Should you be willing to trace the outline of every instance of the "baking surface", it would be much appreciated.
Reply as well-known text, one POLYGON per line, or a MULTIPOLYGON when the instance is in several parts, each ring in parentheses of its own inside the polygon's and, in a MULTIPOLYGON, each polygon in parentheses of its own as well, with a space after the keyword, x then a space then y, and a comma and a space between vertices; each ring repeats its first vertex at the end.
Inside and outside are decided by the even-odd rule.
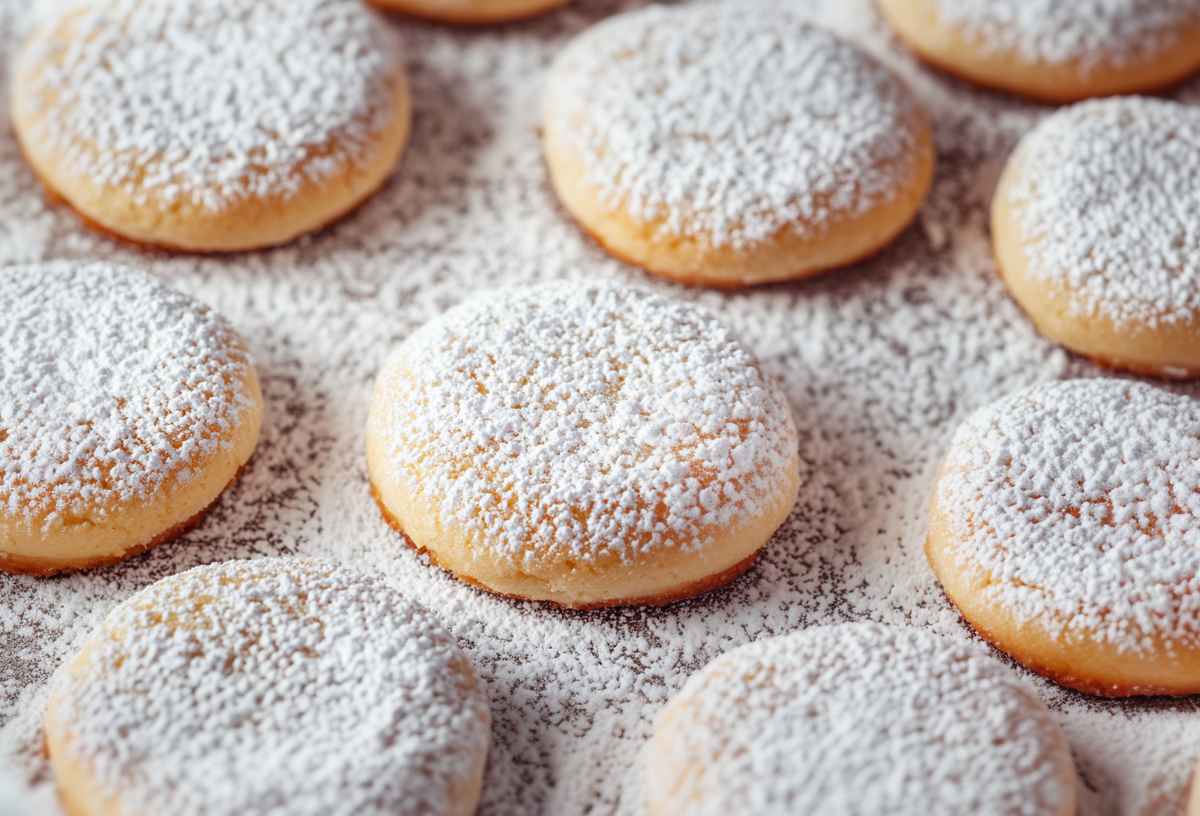
MULTIPOLYGON (((498 29, 454 30, 395 19, 413 86, 415 129, 408 152, 388 185, 356 213, 324 232, 270 252, 210 258, 139 250, 88 231, 68 209, 48 202, 23 160, 0 107, 0 264, 59 258, 104 258, 149 270, 221 310, 241 330, 256 357, 267 405, 260 444, 241 481, 188 536, 113 568, 46 580, 0 575, 0 773, 15 774, 52 813, 53 792, 39 733, 50 677, 115 604, 156 579, 199 564, 235 558, 301 554, 331 559, 383 578, 433 611, 459 638, 488 684, 495 724, 481 814, 638 814, 642 811, 644 748, 657 713, 690 673, 736 645, 808 626, 854 619, 917 625, 960 640, 973 637, 934 579, 922 552, 928 503, 940 458, 956 425, 980 405, 1033 382, 1103 373, 1038 337, 995 277, 986 228, 988 201, 1005 158, 1021 135, 1053 109, 975 90, 920 66, 894 41, 868 0, 794 0, 788 5, 865 47, 903 75, 934 119, 940 164, 933 192, 915 226, 875 259, 811 281, 730 294, 673 286, 609 258, 575 227, 556 203, 541 162, 538 100, 549 61, 569 37, 607 16, 645 3, 582 0, 533 22, 498 29), (663 609, 577 613, 487 596, 426 565, 385 523, 368 492, 363 438, 373 379, 388 351, 423 322, 482 289, 555 278, 597 278, 627 282, 706 306, 735 329, 785 387, 800 431, 803 483, 795 510, 749 573, 722 591, 663 609)), ((1080 772, 1081 814, 1181 814, 1200 741, 1200 707, 1194 699, 1107 701, 1068 692, 1014 667, 1032 682, 1066 729, 1080 772)), ((0 44, 7 63, 23 29, 27 3, 0 0, 0 44)), ((1169 95, 1200 105, 1200 78, 1169 95)))

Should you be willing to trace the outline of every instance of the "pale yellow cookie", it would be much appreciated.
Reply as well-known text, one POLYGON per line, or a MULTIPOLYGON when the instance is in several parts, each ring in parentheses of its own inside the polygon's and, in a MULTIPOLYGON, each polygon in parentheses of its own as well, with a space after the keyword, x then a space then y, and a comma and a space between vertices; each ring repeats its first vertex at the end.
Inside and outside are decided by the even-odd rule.
POLYGON ((19 51, 12 87, 12 118, 26 158, 47 187, 100 229, 134 241, 191 251, 243 250, 279 244, 326 225, 350 211, 382 185, 394 167, 410 132, 410 100, 402 65, 386 26, 357 0, 73 0, 43 20, 19 51))
POLYGON ((749 14, 738 2, 710 6, 654 7, 612 18, 586 31, 563 50, 552 68, 544 99, 544 144, 551 180, 564 207, 611 253, 653 272, 686 283, 730 287, 800 278, 862 259, 885 247, 913 220, 931 185, 935 160, 932 131, 916 100, 895 76, 857 48, 785 11, 758 9, 749 14))
POLYGON ((431 614, 376 579, 317 561, 273 559, 203 566, 152 584, 116 608, 56 679, 44 726, 48 753, 68 816, 210 816, 214 814, 286 813, 292 816, 472 816, 478 805, 490 739, 490 715, 485 688, 460 647, 431 614))
POLYGON ((1047 707, 1010 670, 983 652, 920 630, 863 623, 815 628, 750 644, 725 654, 691 677, 658 718, 650 748, 648 816, 770 816, 872 814, 895 816, 1015 816, 1022 814, 1074 816, 1077 778, 1069 745, 1047 707))
POLYGON ((1200 210, 1200 109, 1162 100, 1130 97, 1086 102, 1051 115, 1024 138, 1005 169, 992 204, 992 229, 998 269, 1013 295, 1045 336, 1104 365, 1161 377, 1186 378, 1200 375, 1200 210))
POLYGON ((367 461, 372 487, 386 517, 432 560, 464 580, 500 594, 576 607, 669 603, 726 584, 746 570, 794 506, 799 482, 798 438, 786 400, 777 382, 763 371, 748 350, 712 317, 665 298, 610 284, 565 281, 489 294, 452 310, 409 337, 377 377, 367 432, 367 461))
POLYGON ((113 564, 177 536, 199 521, 238 475, 255 449, 264 407, 254 366, 239 335, 219 314, 143 273, 109 264, 58 263, 0 269, 0 488, 0 571, 41 575, 113 564))
POLYGON ((1200 0, 875 0, 900 38, 926 62, 978 85, 1055 103, 1073 102, 1090 97, 1149 92, 1174 84, 1200 69, 1200 0))
POLYGON ((936 487, 926 549, 931 564, 951 600, 982 635, 1028 667, 1064 685, 1101 696, 1190 695, 1200 690, 1200 402, 1138 382, 1104 379, 1051 383, 1012 395, 978 411, 956 433, 936 487))

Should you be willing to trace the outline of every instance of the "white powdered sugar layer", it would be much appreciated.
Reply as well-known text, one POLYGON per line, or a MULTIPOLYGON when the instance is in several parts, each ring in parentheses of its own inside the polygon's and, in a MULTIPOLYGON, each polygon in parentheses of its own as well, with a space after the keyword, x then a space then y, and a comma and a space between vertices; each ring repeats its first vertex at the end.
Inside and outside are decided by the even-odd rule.
POLYGON ((1081 103, 1047 118, 1023 140, 1013 160, 1020 163, 1020 180, 1009 188, 1007 203, 1016 218, 1031 277, 1049 284, 1064 298, 1071 315, 1107 317, 1120 327, 1200 323, 1200 108, 1154 99, 1130 97, 1081 103))
POLYGON ((232 445, 230 435, 257 406, 244 381, 252 364, 238 335, 222 316, 146 274, 107 263, 59 262, 0 269, 0 478, 0 507, 9 519, 47 527, 63 515, 89 517, 130 502, 151 500, 170 479, 189 479, 188 467, 232 445))
POLYGON ((931 0, 941 20, 962 30, 988 53, 1014 53, 1027 62, 1050 65, 1076 64, 1086 72, 1100 67, 1115 68, 1149 62, 1159 53, 1177 44, 1179 28, 1200 24, 1200 0, 931 0))
POLYGON ((544 102, 547 120, 585 167, 585 182, 598 190, 604 207, 625 209, 637 223, 655 224, 661 238, 680 235, 738 249, 770 241, 786 228, 808 237, 893 200, 903 185, 912 184, 916 174, 919 112, 910 94, 893 75, 856 47, 786 11, 758 9, 749 14, 738 2, 671 9, 657 6, 613 18, 588 30, 563 50, 550 73, 544 102))
MULTIPOLYGON (((835 276, 727 293, 670 284, 616 261, 588 240, 558 206, 546 178, 538 101, 554 57, 580 31, 647 0, 576 0, 562 10, 502 29, 463 29, 388 18, 379 24, 401 38, 417 111, 407 157, 381 192, 336 226, 270 252, 202 256, 143 252, 84 229, 72 211, 46 202, 9 128, 0 126, 0 260, 10 264, 52 258, 99 258, 145 268, 229 317, 254 351, 266 404, 262 435, 246 471, 180 547, 161 547, 112 567, 43 580, 0 574, 0 768, 9 767, 55 815, 56 784, 42 752, 42 725, 51 679, 115 605, 156 580, 200 564, 289 553, 329 560, 378 577, 430 610, 457 638, 488 686, 495 723, 479 816, 579 815, 645 816, 645 750, 656 716, 692 673, 737 645, 818 625, 867 620, 930 629, 959 643, 978 639, 940 588, 924 554, 930 498, 948 441, 958 425, 978 407, 1040 381, 1099 373, 1090 363, 1041 338, 995 274, 986 222, 996 177, 1019 138, 1053 109, 976 89, 925 69, 895 40, 869 0, 763 0, 801 12, 878 56, 901 75, 933 119, 941 155, 932 193, 915 225, 887 252, 835 276), (388 356, 415 330, 476 292, 562 278, 631 284, 704 307, 731 328, 786 392, 799 430, 803 486, 794 510, 747 573, 721 590, 672 606, 581 613, 503 599, 460 582, 400 543, 372 497, 363 452, 373 385, 388 356)), ((1183 816, 1192 772, 1200 753, 1200 699, 1100 699, 1077 694, 1016 666, 1067 731, 1082 779, 1079 816, 1183 816)), ((44 0, 0 0, 0 48, 12 54, 20 42, 18 22, 44 0)), ((1171 91, 1171 98, 1200 103, 1199 76, 1171 91)), ((1200 382, 1170 386, 1195 396, 1200 382)), ((747 15, 763 4, 745 0, 747 15)))
POLYGON ((898 816, 1011 816, 1062 813, 1074 798, 1074 779, 1063 779, 1071 761, 1068 743, 1047 709, 1011 671, 980 650, 917 629, 847 623, 755 642, 726 654, 689 679, 667 709, 653 744, 651 800, 659 813, 722 816, 729 814, 839 816, 852 813, 886 813, 898 816))
POLYGON ((557 282, 487 295, 457 308, 410 336, 383 374, 376 404, 371 428, 385 444, 392 475, 446 524, 472 532, 479 545, 513 560, 565 555, 586 561, 614 554, 626 562, 661 547, 700 549, 712 541, 712 528, 752 523, 776 503, 795 460, 795 434, 786 400, 776 382, 762 373, 750 352, 715 318, 667 298, 612 284, 557 282))
POLYGON ((982 592, 987 600, 1062 637, 1094 639, 1133 655, 1162 644, 1196 649, 1200 641, 1200 401, 1137 382, 1101 379, 1049 384, 1013 395, 979 411, 957 432, 937 490, 937 507, 947 518, 961 568, 987 571, 994 579, 982 592))
POLYGON ((394 117, 393 88, 401 67, 387 28, 358 0, 67 0, 47 18, 23 49, 17 71, 18 97, 40 124, 30 139, 44 141, 75 171, 98 185, 120 188, 139 202, 153 201, 167 208, 180 203, 214 211, 250 198, 287 198, 308 183, 335 177, 367 159, 374 139, 394 117))
POLYGON ((449 813, 451 797, 470 785, 489 740, 488 705, 483 686, 455 641, 429 613, 379 581, 317 560, 234 561, 195 569, 150 586, 115 609, 55 689, 56 723, 75 761, 93 770, 103 792, 119 797, 130 812, 207 816, 237 813, 418 816, 449 813))

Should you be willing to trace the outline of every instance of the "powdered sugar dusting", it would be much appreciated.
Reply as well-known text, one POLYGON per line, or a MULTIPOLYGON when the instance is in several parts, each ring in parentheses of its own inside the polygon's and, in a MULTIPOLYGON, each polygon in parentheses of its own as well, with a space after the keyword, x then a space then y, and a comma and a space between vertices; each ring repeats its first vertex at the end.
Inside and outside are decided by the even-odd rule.
MULTIPOLYGON (((1018 138, 1051 112, 1045 107, 974 89, 922 68, 893 37, 869 0, 762 0, 804 14, 870 51, 903 77, 933 119, 940 153, 937 178, 916 225, 880 255, 836 276, 727 294, 673 285, 619 263, 588 241, 557 206, 544 166, 538 103, 550 64, 563 46, 586 27, 646 0, 580 0, 526 24, 470 31, 391 18, 382 24, 401 38, 417 112, 406 158, 383 190, 347 219, 292 245, 258 253, 206 257, 140 252, 82 229, 72 211, 46 203, 8 128, 0 128, 0 259, 11 262, 56 258, 101 258, 145 268, 229 317, 255 355, 267 405, 261 439, 245 473, 179 547, 160 548, 116 566, 44 581, 0 574, 0 759, 50 803, 55 783, 42 755, 40 731, 50 677, 115 605, 155 580, 199 564, 288 553, 332 560, 379 578, 432 611, 457 638, 488 686, 495 720, 481 816, 526 816, 531 813, 642 816, 645 812, 645 752, 656 715, 695 670, 746 642, 822 624, 867 620, 929 628, 960 643, 975 637, 941 590, 923 554, 931 492, 948 442, 958 424, 980 406, 1039 381, 1099 374, 1098 369, 1040 337, 994 272, 986 218, 996 179, 1018 138), (748 573, 724 589, 666 608, 577 613, 508 601, 461 584, 398 543, 370 494, 363 452, 373 383, 389 355, 416 329, 478 291, 553 279, 600 280, 634 285, 703 307, 732 329, 786 392, 801 437, 804 484, 795 509, 748 573)), ((1200 700, 1101 700, 1069 692, 1017 666, 1067 731, 1082 778, 1080 816, 1180 816, 1200 747, 1200 700)), ((0 0, 0 48, 15 49, 17 20, 39 0, 0 0)), ((1200 101, 1200 77, 1172 93, 1174 98, 1200 101)), ((1200 395, 1200 383, 1178 383, 1174 390, 1200 395)), ((743 0, 748 15, 763 7, 759 0, 743 0)))
POLYGON ((1021 620, 1036 622, 1055 635, 1088 637, 1135 655, 1159 642, 1194 650, 1200 641, 1200 402, 1141 383, 1102 379, 1041 386, 1000 401, 974 415, 956 435, 938 490, 939 507, 947 514, 952 534, 962 540, 956 555, 964 569, 984 569, 997 579, 982 591, 989 601, 1013 612, 1021 620))
POLYGON ((1133 97, 1081 103, 1049 117, 1024 139, 1014 159, 1022 163, 1021 182, 1010 187, 1007 202, 1016 216, 1031 276, 1057 287, 1072 315, 1102 315, 1122 327, 1200 323, 1200 109, 1166 101, 1133 97))
POLYGON ((939 816, 974 814, 1004 816, 1064 813, 1074 797, 1074 780, 1063 779, 1063 768, 1072 766, 1067 741, 1043 704, 1009 670, 979 650, 918 630, 865 623, 813 628, 787 637, 762 640, 724 655, 689 680, 667 709, 680 718, 655 736, 651 800, 659 813, 687 813, 695 816, 875 813, 939 816))
POLYGON ((1196 0, 933 0, 933 5, 942 21, 960 27, 986 51, 1015 53, 1028 62, 1051 65, 1073 63, 1088 71, 1100 67, 1122 67, 1151 61, 1158 53, 1178 43, 1179 29, 1200 24, 1200 3, 1196 0))
POLYGON ((626 209, 637 222, 654 224, 661 236, 682 235, 706 240, 716 247, 745 247, 767 242, 787 227, 801 235, 818 235, 831 226, 893 200, 902 186, 912 184, 917 171, 917 111, 911 96, 888 71, 851 45, 789 13, 777 10, 749 13, 738 3, 710 7, 652 8, 611 19, 587 31, 559 55, 547 86, 545 109, 586 168, 586 181, 599 190, 607 207, 626 209))
POLYGON ((75 170, 97 184, 121 188, 140 202, 152 200, 167 208, 181 202, 215 211, 248 198, 288 198, 305 184, 334 177, 366 159, 373 139, 394 117, 392 89, 401 68, 388 32, 358 0, 72 0, 44 23, 23 51, 17 71, 18 97, 41 122, 31 141, 47 141, 75 170))
POLYGON ((100 505, 145 500, 155 495, 171 477, 187 479, 187 468, 208 455, 231 446, 230 435, 256 405, 244 382, 251 363, 239 337, 222 316, 145 274, 106 263, 59 263, 0 269, 0 423, 0 502, 9 518, 47 527, 62 515, 92 516, 100 505))
POLYGON ((489 295, 454 310, 412 335, 382 374, 374 411, 371 430, 385 443, 391 475, 448 525, 472 532, 482 547, 514 561, 566 555, 585 561, 616 554, 626 563, 657 548, 700 549, 711 542, 711 528, 751 523, 773 506, 795 460, 795 436, 789 410, 778 384, 760 371, 751 353, 713 318, 662 297, 610 284, 551 283, 489 295))
POLYGON ((450 797, 469 785, 489 739, 487 698, 482 685, 452 637, 428 613, 378 581, 328 564, 305 560, 236 561, 197 569, 152 585, 116 608, 90 642, 84 662, 62 677, 56 688, 57 714, 74 759, 92 769, 103 791, 120 796, 125 810, 192 815, 243 813, 427 815, 449 813, 450 797))

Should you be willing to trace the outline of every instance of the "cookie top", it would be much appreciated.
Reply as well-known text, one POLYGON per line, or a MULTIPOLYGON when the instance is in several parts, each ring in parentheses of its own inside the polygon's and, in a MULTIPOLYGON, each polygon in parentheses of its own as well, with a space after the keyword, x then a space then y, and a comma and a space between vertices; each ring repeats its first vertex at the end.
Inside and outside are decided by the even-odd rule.
POLYGON ((1013 160, 1019 174, 1006 192, 1023 244, 1030 276, 1055 288, 1072 315, 1104 317, 1120 327, 1139 325, 1152 328, 1161 323, 1194 323, 1200 320, 1200 178, 1200 109, 1155 99, 1128 97, 1087 102, 1059 111, 1043 121, 1023 139, 1013 160))
POLYGON ((1040 814, 1073 812, 1074 784, 1069 747, 1047 709, 1007 668, 978 650, 919 630, 864 623, 819 627, 746 645, 721 657, 690 678, 660 718, 653 743, 651 765, 651 812, 700 814, 756 813, 760 815, 882 813, 936 816, 962 814, 1040 814))
POLYGON ((166 208, 181 203, 218 211, 232 202, 253 198, 286 199, 307 183, 339 176, 365 158, 375 136, 394 118, 394 84, 401 66, 386 26, 356 0, 70 0, 42 23, 22 49, 16 73, 19 99, 39 125, 29 138, 49 143, 74 171, 101 187, 122 188, 138 202, 153 201, 166 208))
POLYGON ((1057 636, 1095 640, 1135 656, 1156 647, 1154 642, 1200 647, 1200 433, 1200 402, 1138 382, 1102 379, 1053 383, 1017 393, 976 412, 956 433, 938 485, 936 503, 957 543, 953 553, 962 569, 982 570, 995 578, 979 590, 985 599, 1057 636))
POLYGON ((58 729, 74 759, 92 770, 101 788, 134 812, 188 814, 273 813, 306 814, 398 814, 416 816, 449 812, 447 801, 479 765, 490 738, 487 695, 462 650, 432 615, 377 580, 317 561, 272 559, 203 566, 153 584, 114 609, 55 686, 49 728, 58 729))
POLYGON ((986 52, 1014 53, 1027 62, 1038 64, 1074 64, 1084 69, 1103 67, 1119 68, 1152 60, 1155 55, 1177 43, 1179 28, 1200 23, 1200 0, 929 0, 939 17, 947 24, 958 27, 986 52))
POLYGON ((171 479, 189 479, 189 468, 216 451, 232 447, 231 432, 259 407, 246 382, 253 366, 239 336, 222 316, 144 273, 105 263, 60 262, 0 269, 0 399, 0 507, 10 519, 23 520, 32 527, 48 527, 63 516, 89 517, 112 506, 148 502, 171 479))
POLYGON ((716 529, 757 518, 778 503, 779 485, 795 483, 795 433, 787 403, 777 383, 760 369, 752 354, 715 318, 667 298, 612 284, 560 281, 497 292, 456 307, 410 336, 382 372, 376 393, 390 396, 371 410, 371 432, 382 440, 389 474, 445 525, 470 532, 492 557, 520 564, 522 559, 591 560, 614 557, 630 563, 662 547, 702 550, 716 529))
POLYGON ((888 71, 851 45, 785 11, 761 9, 749 14, 739 3, 669 8, 657 6, 613 17, 589 29, 563 50, 552 68, 545 97, 546 117, 585 168, 585 182, 597 189, 605 206, 626 209, 637 222, 664 221, 655 228, 663 234, 701 238, 715 247, 745 248, 768 242, 785 228, 816 236, 841 218, 854 217, 895 199, 898 190, 917 176, 920 114, 911 96, 888 71))

